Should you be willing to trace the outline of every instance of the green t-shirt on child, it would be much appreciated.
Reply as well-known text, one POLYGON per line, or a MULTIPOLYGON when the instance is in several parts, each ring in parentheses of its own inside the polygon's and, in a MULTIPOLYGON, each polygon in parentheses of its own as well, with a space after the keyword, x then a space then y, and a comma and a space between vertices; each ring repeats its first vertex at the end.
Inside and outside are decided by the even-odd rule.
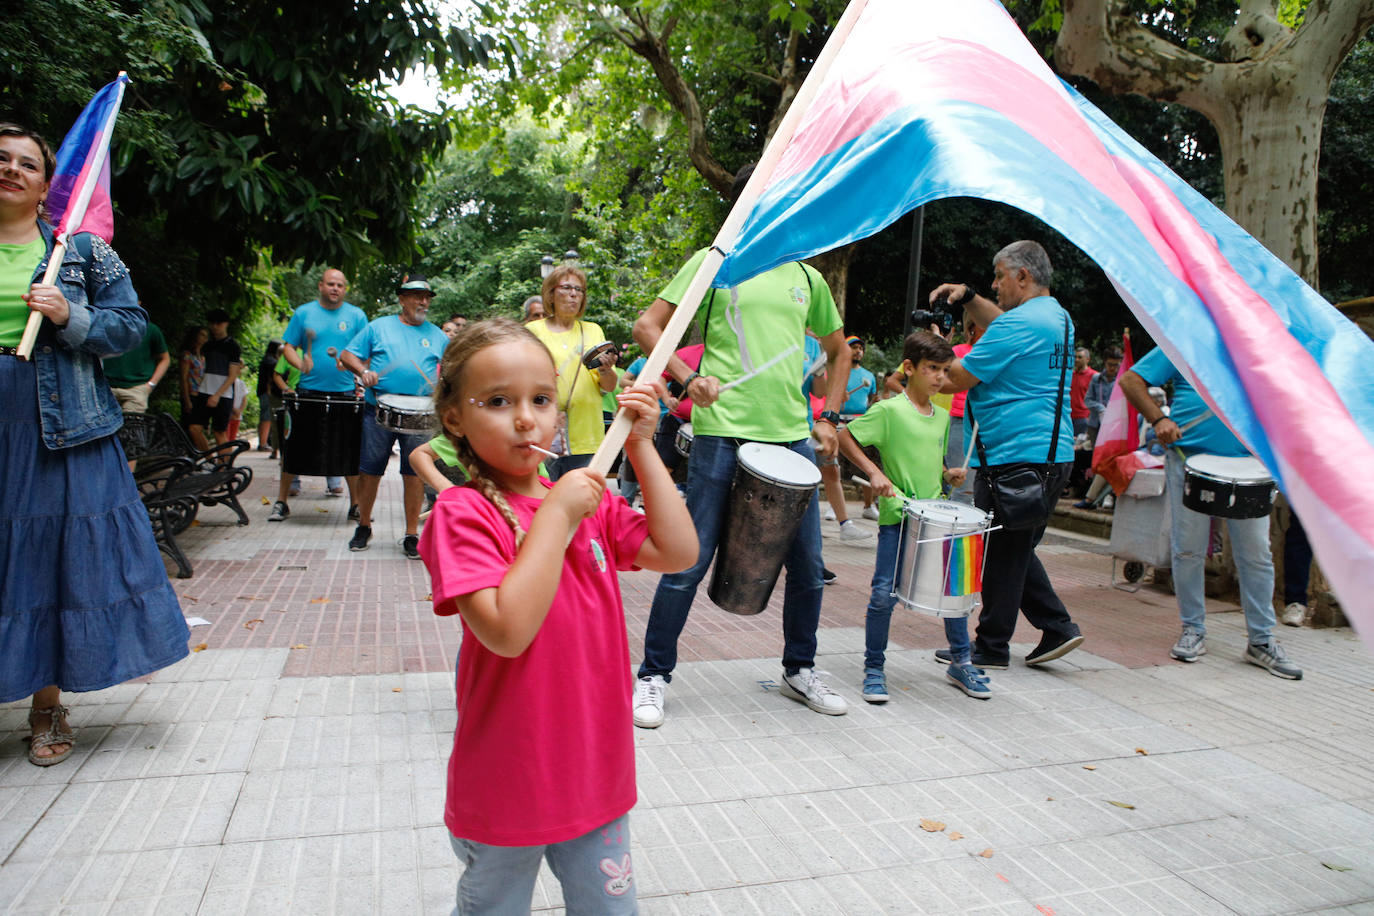
MULTIPOLYGON (((881 455, 884 473, 900 493, 914 499, 939 498, 942 490, 943 457, 945 453, 949 426, 949 412, 932 402, 932 416, 923 416, 908 396, 904 394, 875 403, 861 416, 849 421, 847 428, 858 444, 876 447, 881 455)), ((879 501, 879 525, 900 524, 905 511, 902 499, 881 497, 879 501)))

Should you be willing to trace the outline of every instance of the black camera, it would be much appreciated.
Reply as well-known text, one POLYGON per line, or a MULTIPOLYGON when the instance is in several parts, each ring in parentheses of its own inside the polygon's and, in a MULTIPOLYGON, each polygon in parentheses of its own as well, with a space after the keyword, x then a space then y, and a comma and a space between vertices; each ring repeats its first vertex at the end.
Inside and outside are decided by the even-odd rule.
POLYGON ((946 299, 939 299, 934 304, 935 308, 929 309, 916 308, 911 311, 911 323, 914 330, 927 330, 933 325, 938 326, 941 334, 945 336, 949 335, 954 325, 954 319, 946 299))

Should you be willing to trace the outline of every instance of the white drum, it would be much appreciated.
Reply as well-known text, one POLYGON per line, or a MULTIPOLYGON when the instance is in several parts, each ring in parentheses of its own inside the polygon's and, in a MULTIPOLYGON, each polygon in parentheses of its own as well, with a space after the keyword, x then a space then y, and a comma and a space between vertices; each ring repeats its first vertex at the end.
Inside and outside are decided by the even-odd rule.
POLYGON ((893 593, 902 606, 937 617, 964 617, 981 606, 981 586, 986 547, 986 534, 992 521, 989 514, 972 506, 945 500, 912 500, 906 507, 893 593))
POLYGON ((378 394, 375 418, 378 425, 389 431, 404 434, 415 435, 432 433, 436 427, 434 402, 432 396, 412 396, 388 394, 378 394))

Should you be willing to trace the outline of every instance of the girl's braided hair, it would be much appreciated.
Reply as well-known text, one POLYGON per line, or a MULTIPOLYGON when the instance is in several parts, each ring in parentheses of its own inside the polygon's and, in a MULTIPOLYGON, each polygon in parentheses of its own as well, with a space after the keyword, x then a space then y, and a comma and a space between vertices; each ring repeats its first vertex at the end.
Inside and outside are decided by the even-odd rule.
MULTIPOLYGON (((502 343, 521 341, 533 343, 544 353, 552 368, 553 360, 544 344, 523 325, 508 318, 496 317, 471 323, 445 346, 439 381, 435 394, 435 412, 441 422, 446 412, 460 404, 465 368, 474 355, 487 347, 502 343)), ((485 468, 465 437, 456 436, 445 427, 444 434, 454 447, 457 456, 482 494, 493 503, 514 532, 517 549, 523 541, 525 531, 502 492, 485 472, 485 468)))

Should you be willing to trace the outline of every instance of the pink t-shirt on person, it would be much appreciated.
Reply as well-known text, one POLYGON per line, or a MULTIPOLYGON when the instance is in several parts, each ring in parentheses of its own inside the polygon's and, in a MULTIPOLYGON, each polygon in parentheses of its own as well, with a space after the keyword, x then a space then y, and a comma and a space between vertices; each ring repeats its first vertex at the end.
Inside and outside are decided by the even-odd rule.
MULTIPOLYGON (((953 395, 949 411, 951 418, 961 418, 964 413, 964 409, 967 391, 960 391, 953 395)), ((973 345, 968 343, 962 343, 952 347, 955 357, 961 360, 972 349, 973 345)))
MULTIPOLYGON (((503 658, 483 646, 464 621, 456 683, 458 719, 448 768, 445 823, 454 836, 490 845, 525 846, 559 842, 580 836, 630 811, 636 800, 632 713, 633 685, 618 570, 631 568, 647 533, 647 521, 620 497, 608 495, 578 528, 566 550, 561 579, 548 615, 528 649, 517 658, 503 658)), ((430 573, 435 614, 457 614, 456 597, 499 586, 516 557, 514 533, 494 505, 470 484, 442 492, 421 536, 418 548, 430 573)), ((509 494, 506 499, 527 529, 540 500, 509 494)))

